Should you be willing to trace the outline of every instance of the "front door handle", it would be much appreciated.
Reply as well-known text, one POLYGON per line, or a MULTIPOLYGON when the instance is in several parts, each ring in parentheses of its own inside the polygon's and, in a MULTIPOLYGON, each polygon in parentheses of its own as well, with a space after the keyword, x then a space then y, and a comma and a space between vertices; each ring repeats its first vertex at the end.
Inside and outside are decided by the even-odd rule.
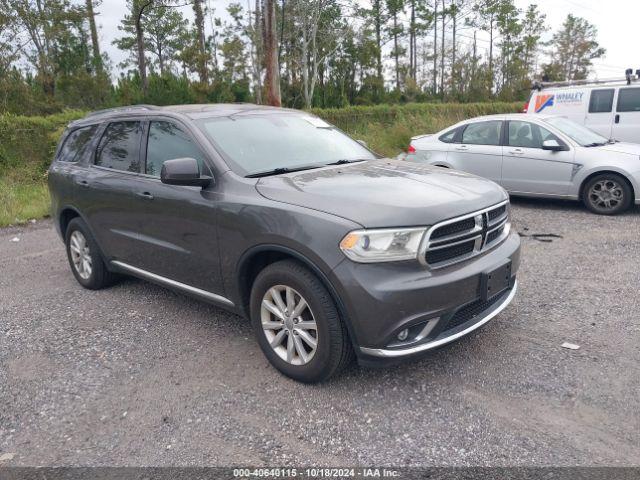
POLYGON ((88 186, 89 188, 89 182, 87 180, 83 179, 79 180, 78 179, 77 183, 79 186, 87 188, 88 186))
POLYGON ((620 116, 621 115, 617 114, 615 116, 615 123, 618 124, 620 123, 620 116))
POLYGON ((146 192, 146 191, 144 192, 139 192, 138 195, 139 196, 145 199, 149 200, 153 200, 154 197, 153 196, 150 192, 146 192))
POLYGON ((466 151, 468 150, 468 146, 464 145, 461 145, 454 148, 457 150, 460 151, 466 151))
POLYGON ((521 155, 525 152, 523 150, 518 148, 518 149, 511 150, 507 153, 514 155, 521 155))

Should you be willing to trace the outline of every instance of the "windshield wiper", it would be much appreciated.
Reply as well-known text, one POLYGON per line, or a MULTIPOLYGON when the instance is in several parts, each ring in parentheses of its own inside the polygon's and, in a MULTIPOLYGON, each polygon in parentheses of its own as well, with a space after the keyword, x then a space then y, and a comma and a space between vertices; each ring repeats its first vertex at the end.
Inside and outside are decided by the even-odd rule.
POLYGON ((244 176, 246 178, 256 178, 277 175, 294 172, 313 169, 322 167, 322 165, 306 165, 308 166, 292 167, 294 168, 284 167, 280 167, 273 169, 259 172, 255 172, 244 176))
POLYGON ((586 147, 594 147, 603 146, 606 144, 602 142, 594 142, 589 144, 583 145, 586 147))
POLYGON ((352 163, 363 162, 369 160, 367 159, 343 159, 330 163, 325 164, 327 165, 339 165, 352 163))

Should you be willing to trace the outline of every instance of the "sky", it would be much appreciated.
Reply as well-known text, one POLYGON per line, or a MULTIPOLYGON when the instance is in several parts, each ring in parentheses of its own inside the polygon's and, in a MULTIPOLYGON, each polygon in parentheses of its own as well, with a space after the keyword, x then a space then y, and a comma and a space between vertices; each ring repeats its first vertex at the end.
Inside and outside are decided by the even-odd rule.
MULTIPOLYGON (((545 39, 549 39, 552 32, 559 29, 567 15, 571 14, 585 18, 597 27, 599 44, 608 51, 603 58, 594 61, 594 78, 622 78, 626 68, 640 69, 640 53, 637 48, 638 20, 640 16, 640 0, 587 0, 516 0, 516 4, 523 9, 530 3, 537 3, 540 11, 547 15, 547 23, 550 28, 545 39)), ((126 0, 103 0, 102 5, 97 9, 100 32, 101 48, 107 52, 115 65, 123 60, 127 55, 112 45, 112 41, 119 36, 118 25, 126 12, 126 0)), ((215 15, 225 18, 224 11, 226 7, 233 0, 205 0, 215 11, 215 15)), ((180 7, 184 15, 189 18, 193 17, 190 6, 180 7)), ((487 39, 480 35, 478 43, 480 48, 487 45, 487 39)), ((246 5, 247 0, 236 0, 242 5, 246 5)), ((207 28, 211 25, 207 18, 207 28)))

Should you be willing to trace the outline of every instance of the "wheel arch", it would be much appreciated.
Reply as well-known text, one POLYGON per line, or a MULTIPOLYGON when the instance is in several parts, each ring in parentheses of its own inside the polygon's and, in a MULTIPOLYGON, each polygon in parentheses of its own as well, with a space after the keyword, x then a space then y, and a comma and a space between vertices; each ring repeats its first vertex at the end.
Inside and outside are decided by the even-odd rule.
POLYGON ((64 241, 66 235, 66 231, 70 222, 75 218, 83 218, 80 214, 75 208, 67 206, 62 209, 61 210, 58 217, 58 227, 62 237, 64 241))
POLYGON ((356 341, 347 310, 336 289, 326 274, 313 261, 303 254, 289 247, 273 244, 266 244, 254 247, 246 252, 239 261, 236 273, 236 284, 238 300, 237 308, 246 318, 250 318, 249 305, 252 285, 258 273, 269 265, 281 260, 291 259, 299 262, 315 274, 328 291, 335 303, 341 318, 344 322, 348 332, 350 340, 356 352, 358 351, 356 341))
POLYGON ((620 170, 611 168, 607 168, 589 172, 581 182, 578 194, 580 200, 584 200, 584 191, 587 184, 590 180, 596 176, 604 174, 613 174, 622 177, 627 183, 631 190, 632 198, 632 204, 634 203, 636 198, 636 194, 638 190, 631 179, 631 176, 627 172, 620 170))

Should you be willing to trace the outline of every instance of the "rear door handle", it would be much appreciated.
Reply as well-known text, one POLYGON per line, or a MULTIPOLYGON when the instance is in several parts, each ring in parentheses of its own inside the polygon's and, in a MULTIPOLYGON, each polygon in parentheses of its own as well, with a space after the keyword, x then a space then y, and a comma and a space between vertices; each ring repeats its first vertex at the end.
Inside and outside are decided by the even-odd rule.
POLYGON ((515 150, 511 150, 507 153, 511 154, 516 155, 521 155, 525 152, 521 149, 513 149, 515 150))
POLYGON ((618 124, 620 123, 620 116, 621 115, 617 114, 615 116, 615 123, 618 124))
POLYGON ((466 151, 470 148, 469 147, 465 145, 462 145, 455 147, 456 150, 461 151, 466 151))
POLYGON ((83 179, 78 181, 77 180, 77 184, 82 187, 89 187, 89 182, 87 180, 83 179))
POLYGON ((150 192, 139 192, 138 195, 139 196, 148 200, 153 200, 154 197, 153 196, 150 192))

